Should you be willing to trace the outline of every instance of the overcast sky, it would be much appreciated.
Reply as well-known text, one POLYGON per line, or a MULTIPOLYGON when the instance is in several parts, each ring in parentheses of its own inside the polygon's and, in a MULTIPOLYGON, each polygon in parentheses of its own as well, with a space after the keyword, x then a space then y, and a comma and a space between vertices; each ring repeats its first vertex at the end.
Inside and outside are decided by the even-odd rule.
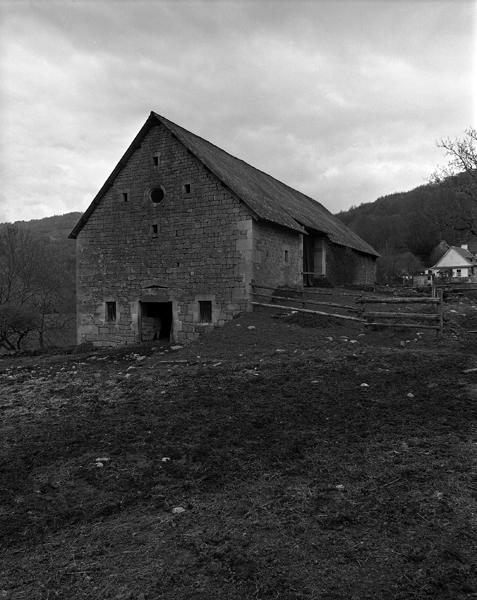
POLYGON ((85 209, 146 119, 151 109, 316 199, 334 212, 424 183, 443 155, 436 145, 437 138, 461 136, 465 128, 476 123, 477 81, 476 2, 470 0, 278 1, 151 0, 147 1, 0 1, 0 160, 1 166, 0 221, 37 218, 85 209))

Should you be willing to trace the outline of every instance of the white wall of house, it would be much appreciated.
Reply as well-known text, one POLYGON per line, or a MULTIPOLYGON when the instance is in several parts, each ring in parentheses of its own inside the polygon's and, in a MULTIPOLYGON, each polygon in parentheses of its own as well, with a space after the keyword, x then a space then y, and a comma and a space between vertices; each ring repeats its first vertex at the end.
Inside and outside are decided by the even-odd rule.
MULTIPOLYGON (((448 271, 451 270, 452 272, 452 278, 465 278, 469 277, 473 275, 473 271, 472 267, 467 267, 461 266, 463 267, 447 267, 444 269, 448 271)), ((445 268, 434 268, 428 270, 428 273, 433 273, 431 274, 437 275, 445 268)))
POLYGON ((471 273, 470 274, 471 269, 467 267, 461 267, 453 269, 452 270, 452 277, 458 278, 461 277, 468 277, 471 273))

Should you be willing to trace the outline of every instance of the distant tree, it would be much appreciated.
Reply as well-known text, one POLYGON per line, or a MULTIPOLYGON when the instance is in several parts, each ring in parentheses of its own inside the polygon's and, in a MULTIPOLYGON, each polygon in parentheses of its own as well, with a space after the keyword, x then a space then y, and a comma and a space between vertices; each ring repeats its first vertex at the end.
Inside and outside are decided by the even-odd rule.
POLYGON ((430 260, 431 266, 437 263, 449 249, 450 247, 448 243, 444 240, 442 240, 433 250, 430 255, 430 260))
POLYGON ((450 220, 455 231, 470 234, 477 236, 477 130, 471 127, 464 131, 463 137, 454 139, 448 138, 440 140, 437 145, 444 150, 448 163, 442 167, 438 167, 431 177, 430 182, 434 184, 444 186, 458 192, 455 209, 450 220), (470 204, 464 200, 471 200, 470 204))
POLYGON ((0 305, 10 303, 20 306, 30 301, 38 290, 37 283, 37 261, 38 257, 36 245, 30 233, 13 225, 8 225, 0 230, 0 305))
POLYGON ((440 140, 437 145, 444 150, 448 160, 447 165, 443 167, 439 167, 432 176, 432 181, 436 183, 443 183, 456 176, 461 174, 465 174, 466 178, 461 178, 459 185, 460 192, 468 194, 472 199, 477 200, 477 130, 473 128, 468 128, 464 133, 462 138, 451 139, 449 138, 440 140))
POLYGON ((8 350, 17 350, 21 349, 23 340, 31 333, 37 330, 38 326, 38 316, 33 309, 26 306, 16 306, 9 304, 0 305, 0 346, 8 350))
POLYGON ((393 284, 402 282, 403 277, 407 275, 411 275, 419 272, 423 270, 423 265, 419 258, 410 252, 401 252, 381 256, 377 262, 377 278, 379 283, 386 284, 393 284))
POLYGON ((47 315, 64 311, 65 306, 71 307, 74 286, 72 282, 74 269, 70 258, 59 252, 54 243, 42 237, 35 236, 23 228, 16 225, 8 225, 0 228, 0 346, 11 350, 20 348, 31 332, 37 332, 39 345, 43 347, 45 332, 51 324, 51 319, 47 319, 47 315))

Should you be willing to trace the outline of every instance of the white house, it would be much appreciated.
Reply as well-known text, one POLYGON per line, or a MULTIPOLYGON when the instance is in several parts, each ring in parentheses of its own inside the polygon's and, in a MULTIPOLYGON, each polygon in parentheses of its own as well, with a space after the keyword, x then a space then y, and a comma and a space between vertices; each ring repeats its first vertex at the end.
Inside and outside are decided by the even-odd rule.
POLYGON ((438 277, 465 278, 469 278, 477 274, 477 257, 469 251, 467 243, 460 247, 456 246, 450 246, 443 256, 438 260, 436 264, 430 267, 426 273, 432 274, 438 277))

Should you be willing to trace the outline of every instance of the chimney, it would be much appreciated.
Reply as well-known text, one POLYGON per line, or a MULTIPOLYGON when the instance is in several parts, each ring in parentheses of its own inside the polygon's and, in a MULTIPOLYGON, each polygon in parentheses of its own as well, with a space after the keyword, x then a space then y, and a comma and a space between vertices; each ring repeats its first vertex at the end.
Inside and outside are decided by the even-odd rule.
POLYGON ((461 248, 468 251, 469 250, 468 245, 469 244, 463 244, 462 243, 461 248))

